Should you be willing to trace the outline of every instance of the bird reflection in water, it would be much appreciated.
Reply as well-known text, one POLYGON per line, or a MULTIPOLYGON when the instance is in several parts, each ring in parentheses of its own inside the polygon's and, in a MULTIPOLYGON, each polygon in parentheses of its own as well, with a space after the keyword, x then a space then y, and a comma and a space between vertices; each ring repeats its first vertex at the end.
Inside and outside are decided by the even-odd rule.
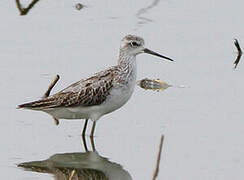
MULTIPOLYGON (((121 165, 110 161, 106 158, 99 155, 95 148, 94 138, 90 138, 91 145, 92 151, 88 150, 85 137, 83 135, 82 140, 84 146, 85 152, 81 153, 78 152, 72 153, 55 154, 46 160, 40 161, 36 161, 26 162, 18 164, 18 166, 34 172, 46 173, 53 174, 55 180, 132 180, 132 178, 128 171, 124 170, 121 165)), ((163 147, 164 136, 162 135, 160 140, 159 149, 156 162, 156 166, 153 175, 152 180, 156 180, 159 172, 159 168, 161 156, 162 147, 163 147)))
POLYGON ((82 139, 85 150, 85 152, 66 153, 60 154, 55 154, 46 160, 40 161, 34 161, 21 163, 17 166, 31 171, 43 173, 49 173, 54 175, 54 179, 59 180, 117 180, 132 180, 131 175, 125 170, 124 170, 122 166, 116 163, 110 161, 106 158, 99 155, 95 148, 95 144, 93 138, 90 138, 91 145, 92 147, 92 151, 88 151, 85 136, 82 139))

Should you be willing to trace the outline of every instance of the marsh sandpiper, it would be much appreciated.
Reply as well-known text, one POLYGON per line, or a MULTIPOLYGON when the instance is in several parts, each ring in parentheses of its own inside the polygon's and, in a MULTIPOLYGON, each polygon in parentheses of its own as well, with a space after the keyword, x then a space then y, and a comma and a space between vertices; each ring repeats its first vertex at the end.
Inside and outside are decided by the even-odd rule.
POLYGON ((140 37, 132 35, 127 35, 121 40, 118 65, 109 68, 83 80, 83 79, 75 83, 55 94, 39 100, 19 105, 18 108, 22 108, 34 110, 43 111, 51 115, 55 119, 86 119, 83 129, 82 134, 84 137, 86 130, 89 118, 93 123, 90 135, 93 138, 96 122, 102 116, 118 109, 124 105, 130 98, 134 90, 136 83, 136 55, 143 53, 147 53, 153 55, 172 61, 172 59, 152 51, 144 47, 144 40, 140 37))

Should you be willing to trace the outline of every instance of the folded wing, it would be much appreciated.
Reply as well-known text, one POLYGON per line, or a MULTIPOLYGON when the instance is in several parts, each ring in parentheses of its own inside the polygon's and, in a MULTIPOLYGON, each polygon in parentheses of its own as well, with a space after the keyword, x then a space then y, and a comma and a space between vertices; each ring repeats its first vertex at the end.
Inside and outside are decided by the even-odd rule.
POLYGON ((113 86, 114 76, 113 71, 109 70, 105 71, 103 71, 85 80, 82 80, 75 83, 61 91, 60 92, 46 98, 36 101, 19 105, 18 108, 39 109, 44 109, 62 107, 85 106, 89 106, 98 105, 104 102, 109 94, 110 94, 111 89, 113 86))

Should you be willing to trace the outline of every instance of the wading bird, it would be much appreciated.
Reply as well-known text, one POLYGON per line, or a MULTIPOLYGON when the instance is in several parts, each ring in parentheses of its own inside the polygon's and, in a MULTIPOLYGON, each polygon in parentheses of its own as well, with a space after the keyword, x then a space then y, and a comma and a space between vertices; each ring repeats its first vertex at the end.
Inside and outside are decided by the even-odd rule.
POLYGON ((147 53, 153 55, 172 61, 173 60, 150 50, 144 47, 144 40, 140 37, 132 35, 127 35, 121 40, 118 65, 111 67, 88 78, 77 82, 57 93, 48 97, 32 102, 19 105, 18 108, 22 108, 46 112, 56 119, 84 119, 86 120, 83 128, 82 135, 85 135, 87 124, 89 118, 93 123, 90 135, 93 138, 96 122, 102 116, 118 109, 124 105, 130 98, 134 90, 136 83, 136 55, 143 53, 147 53))

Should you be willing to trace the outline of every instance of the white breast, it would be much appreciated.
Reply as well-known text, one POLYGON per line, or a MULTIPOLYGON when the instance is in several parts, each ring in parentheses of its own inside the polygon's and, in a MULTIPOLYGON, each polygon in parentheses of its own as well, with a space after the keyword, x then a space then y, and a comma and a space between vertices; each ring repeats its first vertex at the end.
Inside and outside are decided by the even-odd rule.
POLYGON ((128 84, 116 87, 115 87, 111 90, 110 95, 109 95, 104 103, 100 105, 101 111, 103 111, 103 114, 106 114, 118 109, 124 105, 130 98, 133 93, 136 82, 136 68, 135 66, 128 77, 128 84))

